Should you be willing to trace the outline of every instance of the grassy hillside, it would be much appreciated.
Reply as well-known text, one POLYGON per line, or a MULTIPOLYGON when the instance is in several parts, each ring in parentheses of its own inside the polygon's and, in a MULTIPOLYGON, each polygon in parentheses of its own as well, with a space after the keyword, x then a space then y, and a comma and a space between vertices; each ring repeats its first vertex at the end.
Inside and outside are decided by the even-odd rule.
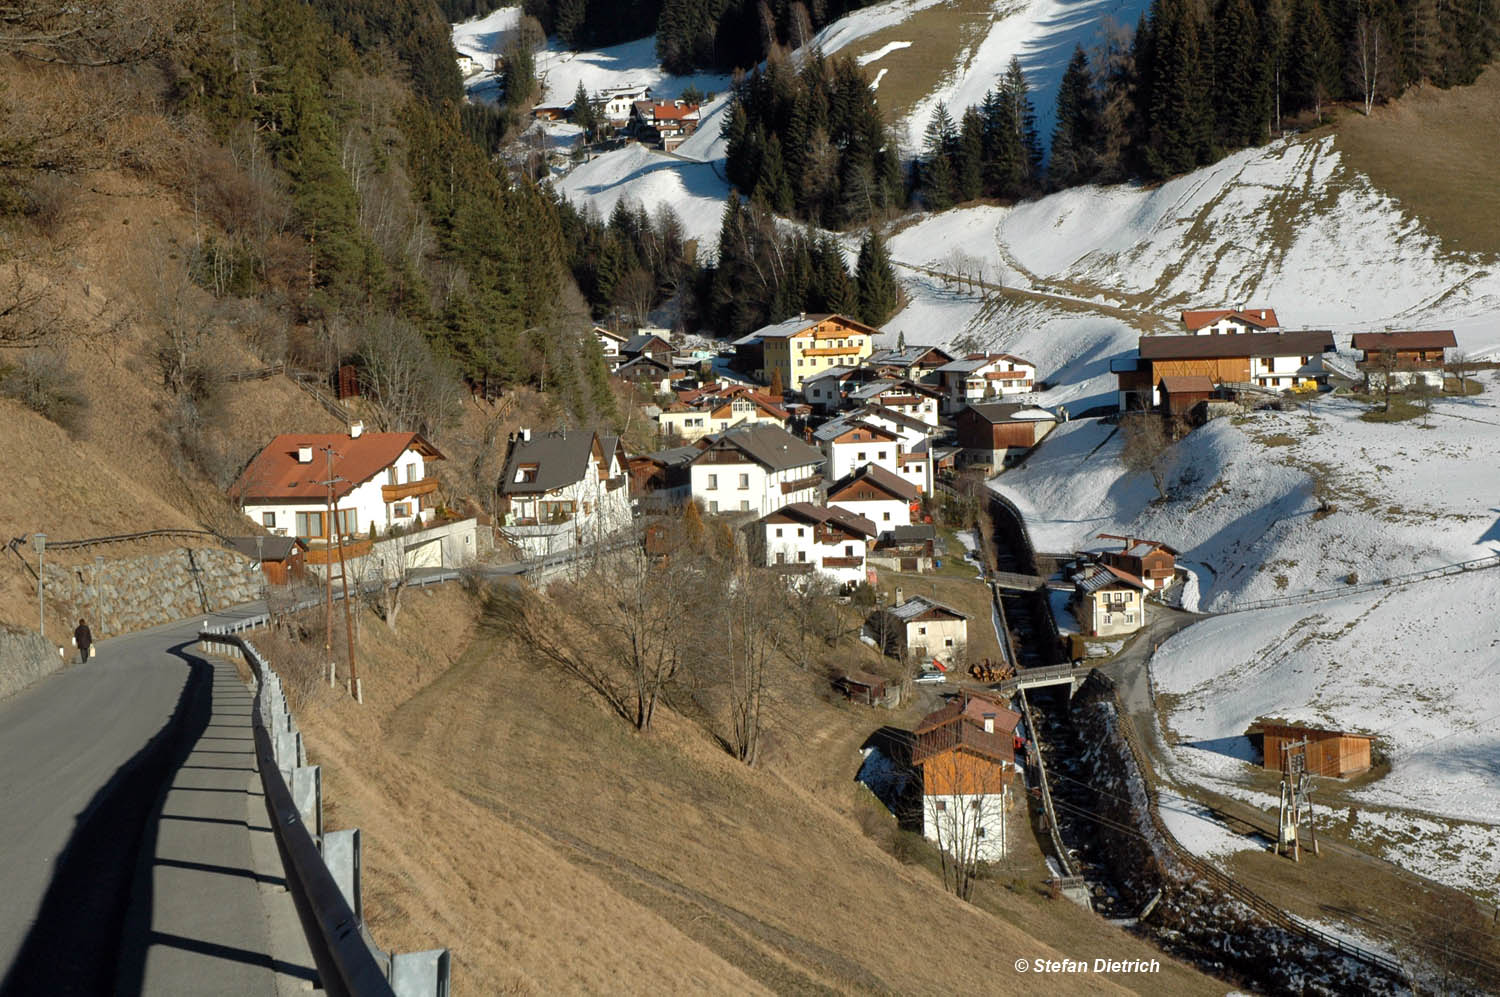
POLYGON ((1500 114, 1500 70, 1491 67, 1471 86, 1443 90, 1424 86, 1375 111, 1369 118, 1346 112, 1335 132, 1335 143, 1350 165, 1367 174, 1376 185, 1399 202, 1452 250, 1490 254, 1500 253, 1500 187, 1493 180, 1493 165, 1500 150, 1500 131, 1493 126, 1500 114))
MULTIPOLYGON (((312 758, 323 767, 333 826, 360 825, 366 837, 366 908, 378 938, 403 950, 452 945, 457 987, 468 993, 1020 993, 1039 989, 1011 968, 1020 956, 1162 958, 1152 947, 1039 888, 1047 873, 1031 844, 1013 870, 1014 890, 995 880, 980 883, 977 907, 955 901, 926 864, 902 864, 883 847, 890 820, 854 781, 863 741, 885 722, 909 727, 914 718, 829 702, 809 675, 795 679, 773 729, 775 745, 759 770, 740 765, 676 712, 661 711, 651 736, 638 736, 565 677, 514 656, 456 590, 413 596, 395 641, 371 620, 364 627, 366 706, 317 687, 301 712, 312 758)), ((1041 992, 1223 993, 1224 985, 1164 959, 1161 974, 1074 977, 1040 983, 1041 992)))

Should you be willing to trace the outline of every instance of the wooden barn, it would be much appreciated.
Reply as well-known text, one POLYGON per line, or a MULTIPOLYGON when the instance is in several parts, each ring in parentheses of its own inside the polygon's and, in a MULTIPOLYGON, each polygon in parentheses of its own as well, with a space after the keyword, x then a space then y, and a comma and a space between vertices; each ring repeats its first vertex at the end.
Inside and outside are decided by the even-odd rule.
POLYGON ((1180 374, 1164 376, 1159 380, 1159 392, 1162 410, 1166 415, 1186 417, 1196 405, 1211 398, 1215 389, 1211 379, 1203 375, 1180 374))
POLYGON ((1119 551, 1106 551, 1099 556, 1102 561, 1139 578, 1153 591, 1159 591, 1171 585, 1175 577, 1175 558, 1178 552, 1173 548, 1159 541, 1109 534, 1098 534, 1097 539, 1121 541, 1123 549, 1119 551))
POLYGON ((304 578, 306 545, 294 537, 272 536, 227 538, 227 543, 230 548, 259 563, 269 585, 285 585, 304 578))
POLYGON ((1370 768, 1372 736, 1275 720, 1260 720, 1250 726, 1246 736, 1261 743, 1264 768, 1280 772, 1291 753, 1282 749, 1305 740, 1305 770, 1315 776, 1342 778, 1364 772, 1370 768))
POLYGON ((885 679, 860 671, 853 671, 837 677, 834 684, 849 700, 871 706, 883 705, 887 696, 887 685, 885 679))

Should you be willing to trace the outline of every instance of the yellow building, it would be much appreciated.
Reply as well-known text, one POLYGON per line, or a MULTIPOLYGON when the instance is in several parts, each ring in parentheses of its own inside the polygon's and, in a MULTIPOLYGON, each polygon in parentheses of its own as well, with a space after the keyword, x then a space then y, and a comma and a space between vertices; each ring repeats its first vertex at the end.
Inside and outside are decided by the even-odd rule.
POLYGON ((803 315, 758 330, 754 335, 761 340, 763 358, 762 377, 769 383, 780 370, 783 388, 799 392, 807 380, 831 367, 842 365, 855 366, 873 353, 873 336, 877 330, 844 316, 835 314, 803 315))

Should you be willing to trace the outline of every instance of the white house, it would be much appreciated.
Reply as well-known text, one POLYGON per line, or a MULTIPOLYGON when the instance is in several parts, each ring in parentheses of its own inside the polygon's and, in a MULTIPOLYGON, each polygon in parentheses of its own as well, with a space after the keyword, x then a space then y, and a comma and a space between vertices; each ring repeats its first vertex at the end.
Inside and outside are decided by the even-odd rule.
POLYGON ((593 327, 592 332, 598 342, 607 365, 613 368, 623 361, 622 349, 627 341, 627 337, 621 334, 597 325, 593 327))
POLYGON ((814 439, 828 460, 827 471, 829 478, 836 480, 844 477, 868 464, 874 463, 896 474, 898 468, 899 438, 897 434, 886 428, 851 417, 830 420, 813 432, 814 439))
POLYGON ((861 469, 833 483, 827 490, 827 503, 831 506, 847 510, 872 522, 882 531, 910 525, 913 505, 920 502, 920 493, 914 485, 888 470, 876 464, 867 464, 861 469))
POLYGON ((934 488, 935 462, 932 457, 933 441, 938 432, 938 428, 878 403, 871 403, 850 414, 852 418, 889 431, 897 436, 899 446, 896 470, 899 476, 913 484, 924 493, 931 494, 934 488))
POLYGON ((939 400, 943 397, 941 392, 931 387, 908 380, 878 380, 860 386, 847 392, 847 400, 854 405, 876 404, 935 429, 940 426, 939 400))
POLYGON ((763 544, 763 561, 769 566, 789 568, 805 565, 840 584, 856 584, 866 579, 865 557, 869 545, 879 534, 874 523, 848 510, 800 502, 788 505, 762 518, 758 524, 759 539, 763 544))
POLYGON ((497 486, 501 503, 501 533, 527 557, 543 557, 602 539, 629 527, 632 521, 626 459, 618 438, 586 430, 568 430, 540 434, 524 429, 510 439, 505 466, 497 486))
POLYGON ((846 392, 853 384, 852 380, 858 372, 858 368, 851 366, 841 365, 828 368, 804 380, 802 389, 805 399, 815 408, 824 412, 833 412, 842 407, 846 392))
POLYGON ((456 60, 458 69, 462 77, 468 77, 483 67, 471 56, 465 53, 457 53, 456 60))
POLYGON ((635 101, 646 99, 649 92, 649 86, 642 84, 628 84, 604 88, 599 91, 598 97, 602 104, 603 114, 611 125, 622 126, 629 122, 635 101))
POLYGON ((948 412, 960 411, 965 405, 1012 395, 1035 391, 1036 368, 1030 362, 1009 354, 971 354, 936 368, 948 412))
POLYGON ((691 494, 709 513, 729 513, 752 512, 761 518, 788 504, 817 502, 819 487, 823 480, 824 454, 778 427, 756 423, 731 429, 712 438, 690 466, 691 494))
POLYGON ((1181 312, 1181 320, 1187 332, 1194 335, 1239 334, 1273 331, 1279 328, 1279 322, 1274 309, 1262 308, 1190 310, 1181 312))
POLYGON ((657 419, 661 435, 665 438, 691 442, 740 425, 761 424, 782 427, 789 417, 785 410, 756 394, 744 392, 731 397, 706 398, 698 405, 675 403, 659 413, 657 419))
POLYGON ((229 491, 244 513, 273 534, 326 544, 332 535, 327 524, 328 482, 333 480, 334 521, 343 537, 367 537, 372 529, 379 533, 419 526, 433 518, 434 509, 430 497, 439 488, 428 464, 444 457, 418 433, 364 433, 362 423, 354 423, 349 434, 284 434, 276 437, 249 463, 229 491))
POLYGON ((892 606, 876 610, 866 621, 865 630, 881 645, 884 652, 903 660, 940 661, 946 666, 962 661, 967 649, 967 616, 959 611, 920 594, 904 600, 898 588, 892 606))
POLYGON ((1148 587, 1141 579, 1108 563, 1088 561, 1072 578, 1075 588, 1071 606, 1081 629, 1086 636, 1107 636, 1137 632, 1145 622, 1145 597, 1148 587))

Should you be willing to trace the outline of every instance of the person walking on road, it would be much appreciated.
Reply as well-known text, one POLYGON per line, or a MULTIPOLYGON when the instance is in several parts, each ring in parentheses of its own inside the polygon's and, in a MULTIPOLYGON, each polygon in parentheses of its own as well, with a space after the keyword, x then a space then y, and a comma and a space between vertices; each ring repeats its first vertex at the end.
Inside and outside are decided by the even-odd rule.
POLYGON ((89 657, 89 652, 92 641, 92 634, 84 620, 80 619, 77 627, 74 632, 74 642, 80 653, 80 663, 86 663, 89 657))

